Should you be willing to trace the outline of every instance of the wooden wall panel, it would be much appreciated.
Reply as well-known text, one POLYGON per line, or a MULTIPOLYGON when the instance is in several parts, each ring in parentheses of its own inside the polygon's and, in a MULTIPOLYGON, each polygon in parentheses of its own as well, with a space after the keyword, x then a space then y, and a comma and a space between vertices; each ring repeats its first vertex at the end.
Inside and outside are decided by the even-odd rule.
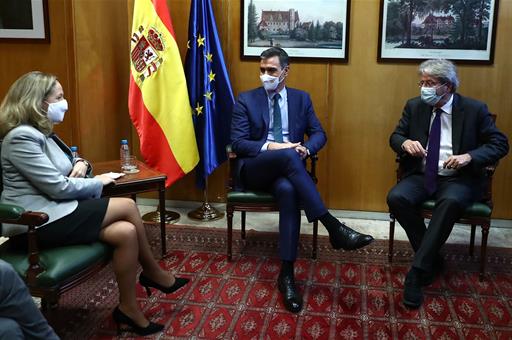
MULTIPOLYGON (((400 117, 404 103, 408 98, 418 95, 416 71, 417 64, 395 63, 376 63, 380 0, 356 0, 352 2, 351 16, 349 62, 345 64, 322 62, 292 61, 288 85, 306 90, 310 93, 317 113, 328 135, 328 144, 321 153, 319 168, 320 190, 329 208, 372 211, 387 211, 385 197, 394 180, 394 156, 388 145, 388 137, 400 117)), ((130 135, 133 149, 138 149, 138 140, 130 122, 126 105, 128 82, 128 41, 133 1, 114 0, 102 1, 74 0, 49 0, 52 41, 50 45, 28 44, 1 44, 2 57, 0 61, 0 93, 4 94, 8 85, 21 74, 35 68, 56 73, 62 81, 68 97, 71 109, 64 124, 56 129, 68 142, 79 143, 82 151, 93 160, 116 158, 120 138, 130 135)), ((498 113, 498 125, 508 136, 512 137, 512 97, 509 92, 512 79, 512 32, 512 1, 500 1, 495 63, 489 66, 460 66, 461 93, 487 102, 491 111, 498 113)), ((212 1, 225 56, 235 95, 259 85, 257 60, 240 60, 240 1, 219 0, 212 1)), ((496 175, 495 188, 495 217, 512 219, 512 213, 507 199, 512 196, 512 158, 509 156, 501 162, 496 175)), ((185 58, 190 0, 168 0, 180 53, 185 58)), ((202 200, 202 193, 195 189, 193 173, 178 181, 168 192, 168 199, 202 200)), ((210 201, 223 201, 225 197, 226 166, 222 165, 210 178, 210 201)))
POLYGON ((4 97, 8 89, 15 80, 25 73, 36 70, 53 74, 57 76, 63 87, 70 109, 66 114, 64 122, 55 127, 55 131, 65 140, 69 143, 77 143, 77 134, 76 123, 77 115, 75 90, 74 86, 73 39, 73 29, 70 3, 65 0, 49 0, 48 6, 49 12, 51 43, 29 43, 18 41, 14 43, 0 42, 0 101, 4 97))
POLYGON ((121 0, 98 1, 80 0, 74 0, 73 16, 75 20, 75 39, 77 88, 79 95, 78 101, 79 109, 78 124, 80 131, 80 141, 79 148, 83 154, 92 161, 99 161, 119 158, 119 147, 121 138, 130 139, 131 129, 131 123, 129 118, 127 104, 129 77, 129 38, 128 19, 126 2, 121 0))

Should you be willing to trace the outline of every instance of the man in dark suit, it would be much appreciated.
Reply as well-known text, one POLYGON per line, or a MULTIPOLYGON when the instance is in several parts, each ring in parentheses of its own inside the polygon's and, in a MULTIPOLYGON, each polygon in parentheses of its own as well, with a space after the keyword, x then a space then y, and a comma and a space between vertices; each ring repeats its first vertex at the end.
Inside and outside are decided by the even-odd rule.
POLYGON ((292 312, 299 312, 302 307, 302 298, 295 285, 293 267, 297 252, 300 223, 300 211, 299 206, 303 205, 308 221, 320 220, 328 231, 333 248, 338 249, 353 250, 369 244, 374 238, 356 232, 332 216, 324 205, 314 183, 304 167, 303 160, 311 154, 315 154, 326 144, 326 135, 313 109, 312 103, 308 94, 299 90, 285 87, 286 78, 290 69, 288 55, 282 48, 272 47, 261 53, 260 76, 263 86, 247 92, 241 93, 233 110, 231 136, 233 149, 239 156, 236 170, 238 175, 238 188, 244 188, 271 191, 276 198, 279 208, 279 243, 282 266, 277 285, 283 295, 286 308, 292 312), (309 136, 305 142, 304 135, 309 136))
POLYGON ((481 199, 484 185, 484 167, 494 163, 507 154, 509 148, 507 139, 497 128, 485 104, 476 100, 461 96, 456 92, 459 82, 455 65, 450 60, 426 60, 419 67, 421 96, 411 99, 406 103, 402 117, 390 138, 390 144, 394 151, 403 157, 404 177, 388 194, 387 201, 390 209, 406 232, 415 253, 412 266, 405 278, 403 304, 411 308, 417 308, 422 304, 423 294, 422 287, 430 285, 443 267, 443 261, 439 254, 440 249, 449 236, 454 224, 462 215, 465 209, 473 202, 481 199), (421 203, 432 197, 436 202, 431 220, 427 229, 419 213, 421 203))

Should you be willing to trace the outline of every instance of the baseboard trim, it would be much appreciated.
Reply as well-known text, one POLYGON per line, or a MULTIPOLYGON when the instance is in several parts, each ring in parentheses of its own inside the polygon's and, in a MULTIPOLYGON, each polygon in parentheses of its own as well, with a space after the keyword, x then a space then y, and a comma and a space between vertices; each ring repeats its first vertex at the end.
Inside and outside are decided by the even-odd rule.
MULTIPOLYGON (((353 219, 359 219, 383 221, 389 221, 389 214, 381 212, 361 211, 342 210, 330 209, 328 210, 336 217, 342 219, 346 218, 353 219)), ((166 200, 166 208, 172 211, 172 207, 187 209, 195 209, 201 206, 202 202, 194 201, 170 200, 166 200)), ((499 228, 512 229, 512 220, 500 219, 492 219, 491 224, 492 228, 499 228)), ((140 205, 151 206, 158 206, 158 199, 138 198, 136 202, 140 205)), ((225 203, 209 203, 214 207, 221 211, 225 211, 225 203)))

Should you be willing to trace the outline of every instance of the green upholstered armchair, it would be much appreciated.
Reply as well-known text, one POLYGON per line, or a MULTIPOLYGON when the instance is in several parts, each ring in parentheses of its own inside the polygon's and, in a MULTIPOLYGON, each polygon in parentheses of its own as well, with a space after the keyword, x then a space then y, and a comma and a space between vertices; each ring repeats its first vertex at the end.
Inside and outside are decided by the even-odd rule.
MULTIPOLYGON (((228 260, 232 259, 232 246, 233 216, 235 211, 241 211, 241 237, 244 241, 246 237, 246 212, 267 212, 279 210, 276 202, 271 193, 260 191, 234 191, 235 176, 234 171, 235 167, 234 163, 237 157, 236 153, 232 152, 231 145, 227 145, 226 149, 228 157, 229 175, 226 204, 227 226, 227 252, 228 260)), ((316 184, 318 181, 316 175, 316 163, 318 159, 318 155, 312 155, 306 160, 309 160, 309 168, 308 172, 316 184)), ((312 258, 316 260, 317 254, 318 220, 313 223, 313 233, 312 258)))
POLYGON ((42 297, 42 309, 57 305, 59 297, 62 293, 72 288, 86 280, 108 263, 111 257, 111 248, 105 244, 100 242, 85 245, 67 246, 41 250, 37 244, 37 227, 45 223, 48 219, 46 213, 25 211, 22 207, 0 203, 0 223, 20 224, 29 226, 28 237, 28 243, 25 247, 8 240, 0 245, 0 258, 11 264, 27 284, 33 296, 42 297))
MULTIPOLYGON (((471 230, 469 250, 470 257, 474 252, 475 234, 477 225, 481 226, 482 239, 481 240, 479 280, 484 280, 485 274, 485 267, 487 260, 487 244, 491 221, 491 216, 493 207, 492 198, 492 180, 497 164, 486 167, 485 172, 487 180, 486 187, 482 201, 474 203, 466 209, 463 216, 456 223, 467 224, 471 226, 471 230)), ((392 263, 393 253, 393 247, 395 224, 395 218, 390 211, 389 247, 388 260, 392 263)), ((423 218, 431 219, 433 210, 435 205, 435 200, 428 200, 422 203, 421 212, 423 218)), ((398 165, 396 172, 397 176, 397 183, 402 177, 403 172, 400 161, 400 157, 396 158, 398 165)), ((493 115, 494 121, 497 117, 493 115)))

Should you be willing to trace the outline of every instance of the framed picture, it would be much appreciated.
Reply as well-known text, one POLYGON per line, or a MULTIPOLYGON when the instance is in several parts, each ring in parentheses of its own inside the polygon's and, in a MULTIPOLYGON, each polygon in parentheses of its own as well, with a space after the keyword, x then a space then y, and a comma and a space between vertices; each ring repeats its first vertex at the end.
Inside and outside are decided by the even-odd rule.
POLYGON ((48 4, 47 0, 0 0, 0 41, 31 41, 50 42, 48 18, 48 4))
POLYGON ((324 58, 344 62, 348 62, 348 48, 350 0, 318 0, 314 1, 296 0, 242 0, 241 27, 241 57, 259 57, 262 51, 272 46, 280 47, 286 50, 290 57, 309 58, 324 58))
POLYGON ((498 0, 381 0, 378 57, 378 61, 417 61, 421 59, 444 58, 463 63, 493 64, 498 7, 498 0))

